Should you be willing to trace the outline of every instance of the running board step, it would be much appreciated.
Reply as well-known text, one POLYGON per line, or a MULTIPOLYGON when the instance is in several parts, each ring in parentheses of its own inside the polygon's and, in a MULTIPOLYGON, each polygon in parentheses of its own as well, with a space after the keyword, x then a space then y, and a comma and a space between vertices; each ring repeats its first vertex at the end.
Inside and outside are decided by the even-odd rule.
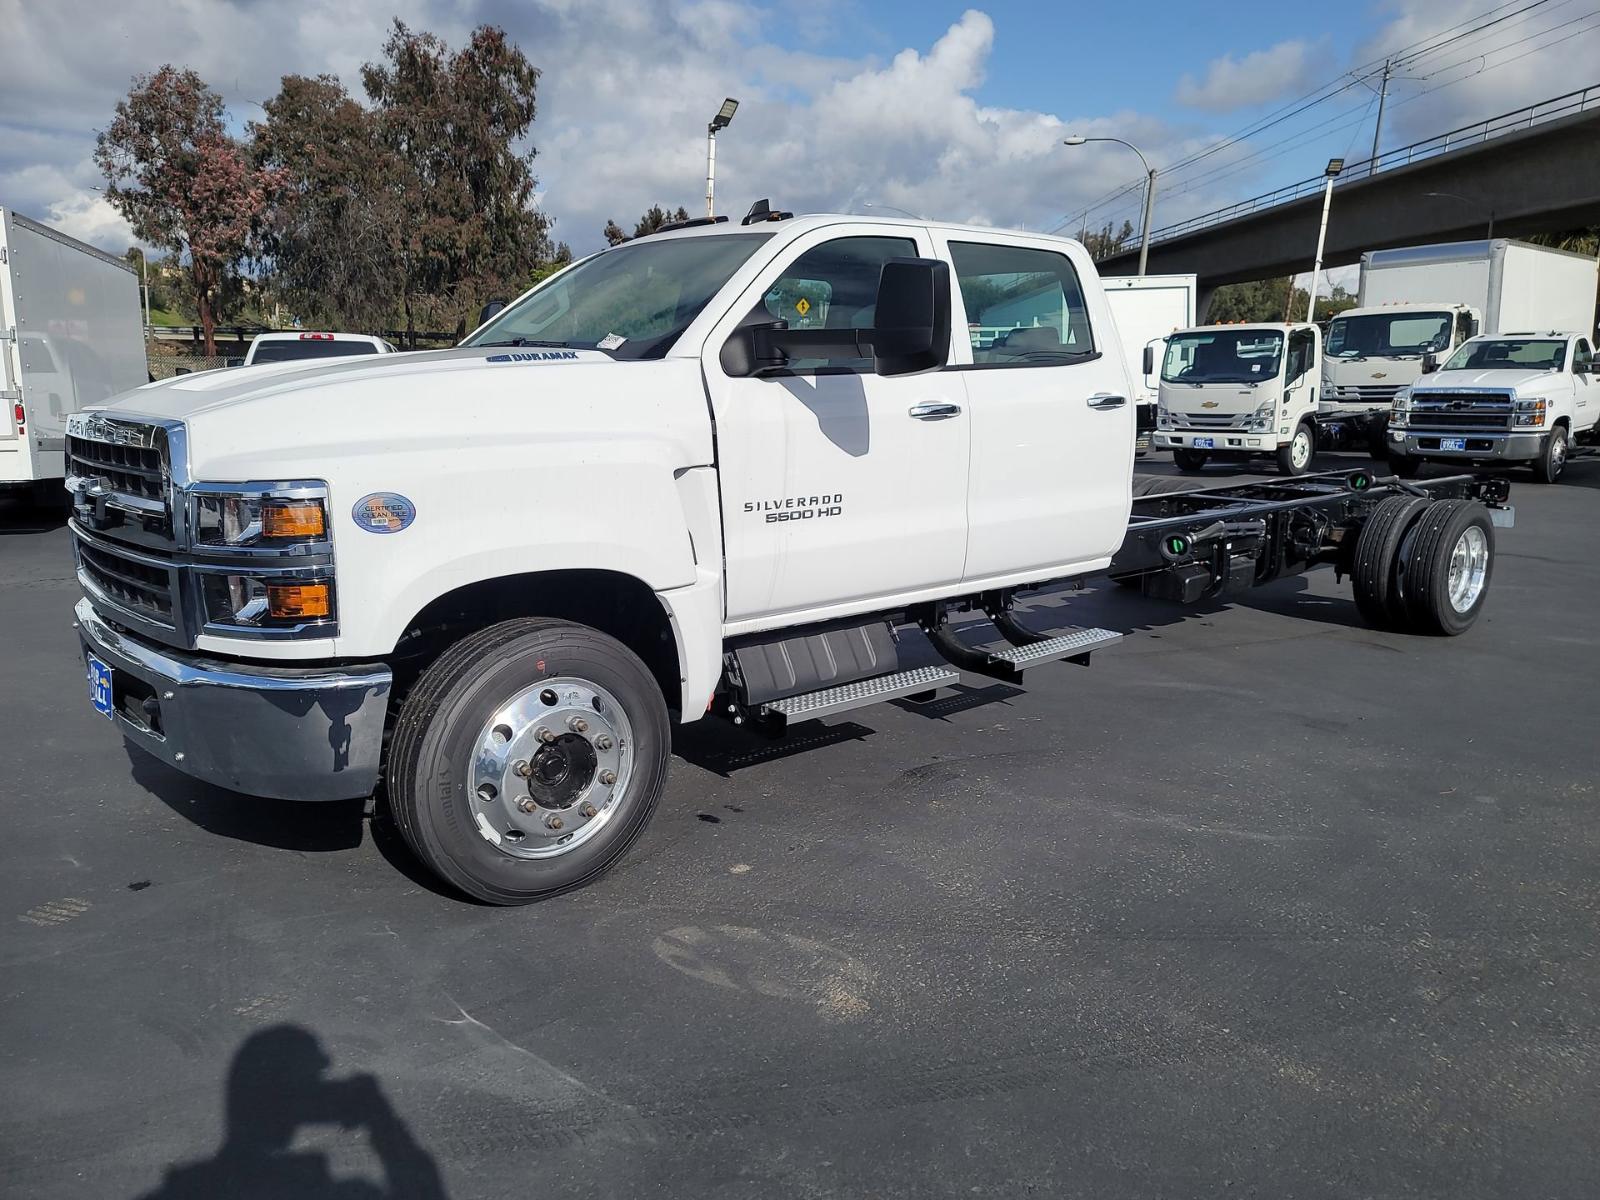
POLYGON ((783 726, 933 690, 959 682, 959 673, 944 666, 927 666, 862 680, 769 702, 760 706, 760 717, 783 726))
POLYGON ((1025 669, 1047 662, 1064 660, 1087 666, 1090 653, 1120 641, 1123 635, 1113 631, 1095 628, 1079 628, 1065 634, 1020 644, 1011 644, 995 650, 967 645, 950 627, 940 627, 929 634, 930 640, 938 651, 961 670, 1015 684, 1020 682, 1025 669))

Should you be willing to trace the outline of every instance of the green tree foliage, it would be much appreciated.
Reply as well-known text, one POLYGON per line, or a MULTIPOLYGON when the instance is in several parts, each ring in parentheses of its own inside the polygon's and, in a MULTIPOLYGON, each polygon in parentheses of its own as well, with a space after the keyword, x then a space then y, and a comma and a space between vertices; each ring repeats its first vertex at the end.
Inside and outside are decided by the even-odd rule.
POLYGON ((390 327, 402 309, 406 283, 405 164, 378 136, 378 116, 350 97, 335 76, 312 77, 284 76, 279 93, 265 103, 266 120, 250 126, 255 162, 278 171, 283 182, 262 225, 260 248, 271 264, 271 282, 276 296, 306 323, 346 330, 376 330, 390 327))
POLYGON ((207 354, 215 353, 216 306, 246 250, 253 224, 263 211, 278 180, 273 172, 255 167, 225 128, 223 99, 194 72, 165 65, 153 74, 135 77, 128 96, 118 102, 112 122, 97 138, 95 160, 107 179, 106 197, 131 225, 137 238, 185 257, 207 354))
POLYGON ((686 208, 680 205, 675 212, 658 205, 652 205, 635 224, 633 233, 629 235, 613 220, 608 220, 602 232, 608 244, 612 246, 620 245, 625 241, 655 233, 668 223, 689 220, 689 214, 686 208))
POLYGON ((1130 221, 1125 221, 1119 230, 1113 231, 1114 227, 1109 222, 1100 229, 1083 233, 1082 242, 1093 260, 1098 261, 1119 252, 1132 237, 1135 229, 1130 221))
MULTIPOLYGON (((1298 287, 1291 288, 1292 277, 1286 276, 1218 287, 1213 297, 1208 314, 1210 323, 1305 321, 1309 296, 1306 289, 1298 287)), ((1355 305, 1357 299, 1340 285, 1330 293, 1319 292, 1315 318, 1320 322, 1355 305)))
POLYGON ((535 118, 538 71, 500 29, 485 25, 474 30, 464 48, 453 52, 437 35, 413 31, 397 18, 383 49, 383 60, 362 67, 363 84, 374 109, 376 145, 399 160, 405 171, 396 195, 404 238, 399 257, 404 279, 402 307, 408 333, 420 320, 464 329, 465 317, 490 297, 511 293, 551 256, 547 220, 532 207, 534 149, 516 150, 535 118))

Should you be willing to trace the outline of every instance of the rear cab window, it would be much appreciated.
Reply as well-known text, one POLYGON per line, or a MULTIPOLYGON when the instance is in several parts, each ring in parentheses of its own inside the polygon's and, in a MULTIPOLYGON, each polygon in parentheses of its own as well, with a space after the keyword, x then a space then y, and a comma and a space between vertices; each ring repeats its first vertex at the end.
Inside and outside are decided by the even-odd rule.
POLYGON ((1097 353, 1083 292, 1075 267, 1065 254, 1041 248, 952 240, 948 244, 958 288, 966 311, 973 363, 977 367, 1025 367, 1062 365, 1083 361, 1097 353))
POLYGON ((274 340, 256 343, 250 360, 252 364, 273 363, 309 359, 329 358, 378 353, 377 347, 369 342, 352 340, 297 339, 293 340, 274 340))

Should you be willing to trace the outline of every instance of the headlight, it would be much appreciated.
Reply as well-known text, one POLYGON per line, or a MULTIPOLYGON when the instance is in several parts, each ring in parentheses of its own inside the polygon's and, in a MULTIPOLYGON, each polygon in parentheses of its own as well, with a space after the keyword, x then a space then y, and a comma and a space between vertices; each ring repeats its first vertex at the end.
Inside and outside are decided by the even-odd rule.
POLYGON ((1163 430, 1170 430, 1173 426, 1170 412, 1164 397, 1158 397, 1157 408, 1157 428, 1163 430))
POLYGON ((1547 401, 1543 398, 1535 399, 1519 399, 1515 401, 1513 425, 1519 427, 1542 427, 1545 421, 1547 412, 1547 401))
POLYGON ((194 500, 195 540, 198 545, 269 550, 323 544, 327 539, 326 489, 321 484, 269 485, 240 484, 237 488, 208 485, 207 489, 197 491, 194 500))
POLYGON ((330 578, 284 573, 231 573, 206 571, 201 574, 201 590, 207 628, 218 633, 249 631, 284 633, 332 625, 335 619, 334 586, 330 578))
POLYGON ((1268 399, 1261 404, 1255 412, 1246 421, 1245 428, 1249 430, 1265 431, 1272 428, 1274 420, 1275 400, 1268 399))
POLYGON ((1411 406, 1411 393, 1409 388, 1402 387, 1395 394, 1392 401, 1390 419, 1391 426, 1407 426, 1409 419, 1409 413, 1411 406))

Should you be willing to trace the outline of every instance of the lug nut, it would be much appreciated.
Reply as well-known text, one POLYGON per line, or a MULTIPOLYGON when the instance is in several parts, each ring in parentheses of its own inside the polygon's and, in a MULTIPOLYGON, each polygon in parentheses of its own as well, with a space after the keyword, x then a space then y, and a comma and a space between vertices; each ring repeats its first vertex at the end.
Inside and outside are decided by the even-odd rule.
POLYGON ((513 772, 518 776, 524 778, 529 778, 532 774, 532 768, 530 764, 527 760, 518 760, 513 766, 513 772))
POLYGON ((616 781, 616 775, 614 771, 608 770, 604 770, 599 773, 598 779, 604 786, 612 786, 616 781))
POLYGON ((592 818, 596 815, 598 811, 592 803, 585 802, 580 809, 581 814, 587 819, 592 818))
POLYGON ((547 821, 548 827, 553 830, 560 830, 563 826, 563 820, 558 816, 551 816, 547 821))
POLYGON ((517 806, 520 811, 524 813, 532 813, 536 807, 535 801, 530 798, 523 798, 517 802, 517 806))
POLYGON ((550 729, 541 727, 537 730, 536 735, 537 739, 541 742, 547 744, 553 743, 556 739, 556 735, 550 729))
POLYGON ((612 749, 614 743, 611 737, 607 735, 601 735, 595 742, 596 748, 602 751, 608 751, 612 749))
POLYGON ((577 716, 573 716, 568 723, 570 728, 573 732, 581 734, 588 730, 588 723, 583 717, 577 716))

